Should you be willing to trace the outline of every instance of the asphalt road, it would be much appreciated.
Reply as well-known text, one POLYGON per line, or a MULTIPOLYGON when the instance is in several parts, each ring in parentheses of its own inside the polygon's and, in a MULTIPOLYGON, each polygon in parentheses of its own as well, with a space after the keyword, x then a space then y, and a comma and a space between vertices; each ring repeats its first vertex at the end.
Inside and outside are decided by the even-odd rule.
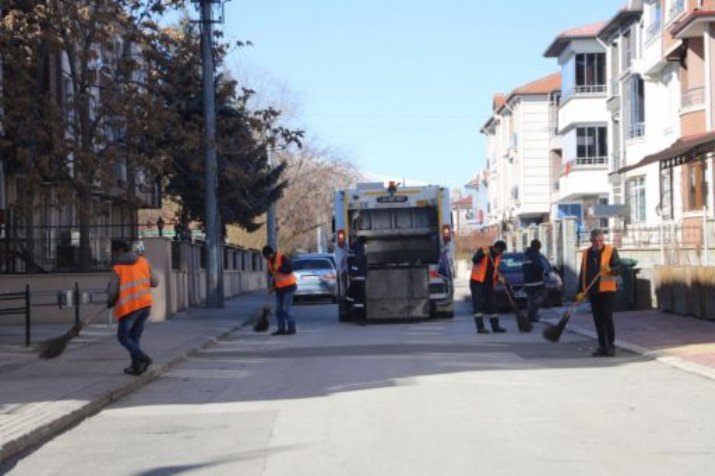
POLYGON ((614 359, 594 359, 589 355, 595 344, 585 337, 567 333, 559 345, 542 341, 540 325, 530 334, 519 334, 512 316, 502 318, 508 334, 477 336, 465 302, 459 304, 455 320, 359 326, 338 323, 334 304, 297 305, 299 334, 277 337, 240 332, 203 351, 154 382, 51 441, 15 464, 9 475, 167 475, 172 474, 267 475, 594 475, 711 475, 715 464, 715 382, 623 351, 614 359))

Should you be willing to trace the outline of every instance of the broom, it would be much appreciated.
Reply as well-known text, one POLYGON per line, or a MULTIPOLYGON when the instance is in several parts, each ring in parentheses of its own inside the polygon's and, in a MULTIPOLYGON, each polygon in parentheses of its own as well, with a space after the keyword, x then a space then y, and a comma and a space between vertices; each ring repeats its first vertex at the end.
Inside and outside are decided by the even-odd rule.
POLYGON ((271 294, 268 294, 266 301, 264 305, 258 318, 253 327, 253 332, 266 332, 269 328, 270 324, 268 319, 271 309, 269 302, 271 294))
POLYGON ((543 337, 547 340, 554 343, 558 342, 567 324, 574 309, 584 301, 588 295, 589 292, 600 276, 599 272, 586 288, 574 302, 566 310, 557 324, 547 327, 543 332, 543 337))
POLYGON ((81 330, 101 315, 102 312, 106 310, 104 307, 99 309, 96 313, 74 325, 68 332, 60 336, 46 340, 38 344, 39 358, 44 359, 53 359, 61 355, 65 350, 70 340, 79 335, 81 330))
MULTIPOLYGON (((527 333, 531 331, 533 327, 527 316, 520 310, 512 294, 512 289, 509 283, 504 276, 499 275, 500 280, 504 286, 506 295, 510 305, 516 316, 517 324, 519 331, 527 333)), ((484 254, 486 254, 490 261, 495 273, 499 272, 489 252, 484 254)))

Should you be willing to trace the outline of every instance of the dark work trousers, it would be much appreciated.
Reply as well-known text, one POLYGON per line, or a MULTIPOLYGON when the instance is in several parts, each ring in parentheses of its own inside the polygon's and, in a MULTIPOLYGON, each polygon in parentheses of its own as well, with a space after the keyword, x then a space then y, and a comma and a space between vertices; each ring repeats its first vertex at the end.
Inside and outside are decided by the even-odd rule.
POLYGON ((481 283, 471 280, 470 281, 470 288, 472 300, 474 317, 484 317, 485 313, 489 317, 496 317, 497 315, 496 304, 493 285, 481 283))
POLYGON ((613 347, 615 339, 615 333, 613 317, 613 313, 615 293, 598 293, 588 295, 591 306, 595 327, 598 335, 599 347, 603 349, 607 349, 613 347))
POLYGON ((524 286, 527 294, 527 302, 528 318, 532 321, 538 320, 538 310, 543 304, 546 294, 545 286, 541 285, 542 286, 524 286))
POLYGON ((151 308, 147 307, 132 312, 124 316, 118 320, 117 334, 117 338, 119 342, 130 354, 133 365, 134 364, 147 357, 141 348, 141 339, 145 324, 150 314, 151 308))

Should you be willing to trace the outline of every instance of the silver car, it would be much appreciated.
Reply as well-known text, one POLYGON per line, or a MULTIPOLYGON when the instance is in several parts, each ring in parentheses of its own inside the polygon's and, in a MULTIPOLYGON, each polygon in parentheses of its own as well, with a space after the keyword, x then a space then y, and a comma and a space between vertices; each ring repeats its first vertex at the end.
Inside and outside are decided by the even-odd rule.
POLYGON ((292 260, 293 271, 297 278, 297 289, 294 296, 297 298, 317 297, 328 298, 337 303, 337 282, 336 278, 337 274, 335 267, 330 259, 319 257, 297 257, 292 260))

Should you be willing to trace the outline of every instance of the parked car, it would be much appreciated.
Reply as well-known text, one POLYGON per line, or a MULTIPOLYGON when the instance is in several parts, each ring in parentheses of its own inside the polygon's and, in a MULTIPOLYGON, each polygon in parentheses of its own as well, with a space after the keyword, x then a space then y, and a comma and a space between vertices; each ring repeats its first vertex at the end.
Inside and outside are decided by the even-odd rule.
MULTIPOLYGON (((526 259, 524 252, 509 252, 503 254, 499 268, 500 273, 510 285, 512 289, 518 305, 522 307, 526 305, 527 296, 524 284, 524 275, 522 266, 526 259)), ((546 297, 543 306, 547 307, 552 306, 560 306, 562 302, 563 284, 561 278, 554 269, 545 277, 546 297)), ((502 311, 509 310, 510 306, 504 287, 501 283, 496 283, 495 292, 498 309, 502 311)))
POLYGON ((337 274, 336 269, 332 261, 326 257, 314 257, 301 255, 292 259, 293 271, 297 279, 297 289, 295 293, 295 298, 319 297, 330 298, 333 302, 337 302, 337 282, 336 278, 337 274))

